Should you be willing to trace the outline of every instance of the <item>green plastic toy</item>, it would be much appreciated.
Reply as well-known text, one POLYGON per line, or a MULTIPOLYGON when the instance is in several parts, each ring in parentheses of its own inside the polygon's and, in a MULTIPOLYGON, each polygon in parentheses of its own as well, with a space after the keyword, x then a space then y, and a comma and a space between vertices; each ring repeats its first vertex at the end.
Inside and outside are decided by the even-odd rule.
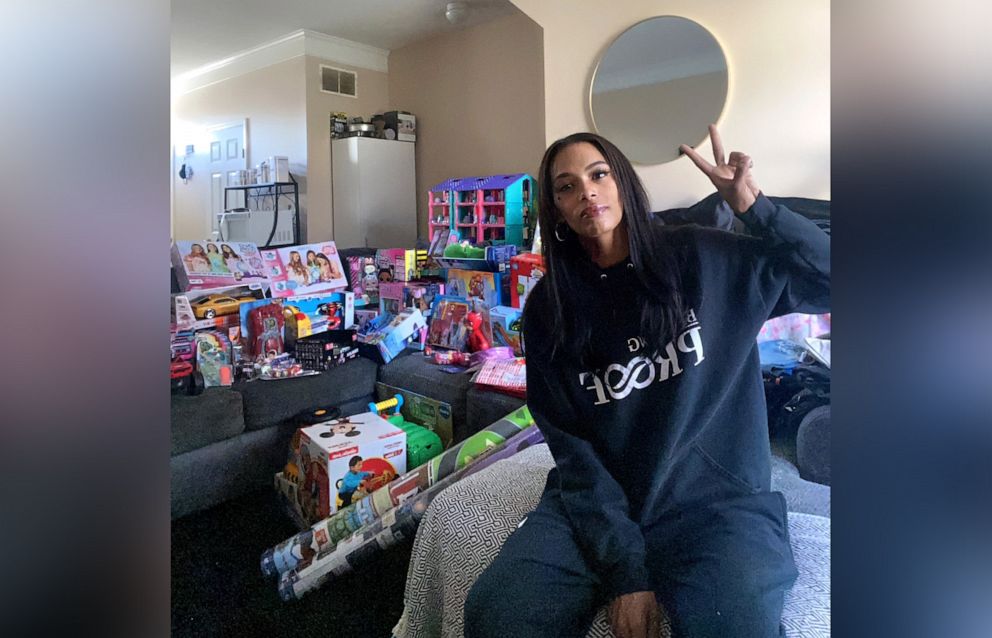
POLYGON ((397 394, 392 398, 377 403, 369 402, 369 411, 377 413, 391 423, 405 432, 407 437, 407 469, 412 469, 422 465, 443 452, 443 447, 440 437, 434 432, 420 425, 405 420, 400 411, 403 401, 402 395, 397 394), (396 408, 392 414, 383 414, 391 408, 396 408))

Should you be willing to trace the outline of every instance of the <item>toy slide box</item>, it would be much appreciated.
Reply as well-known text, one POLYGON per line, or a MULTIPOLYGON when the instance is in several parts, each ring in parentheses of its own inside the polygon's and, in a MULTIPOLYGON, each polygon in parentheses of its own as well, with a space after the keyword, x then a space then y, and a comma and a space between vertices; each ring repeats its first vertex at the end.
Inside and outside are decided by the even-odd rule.
POLYGON ((346 290, 348 285, 337 249, 333 241, 302 245, 273 249, 262 249, 261 254, 266 273, 271 281, 271 295, 279 298, 307 296, 346 290))
POLYGON ((405 432, 374 413, 368 412, 301 428, 299 440, 299 471, 301 510, 320 520, 329 516, 341 508, 357 501, 406 472, 406 436, 405 432), (361 466, 349 466, 356 457, 361 459, 361 466), (317 502, 305 502, 310 498, 317 502))
POLYGON ((453 429, 451 405, 447 403, 404 389, 377 382, 375 387, 377 400, 382 401, 393 398, 397 393, 403 397, 403 404, 400 411, 405 420, 425 427, 438 435, 445 450, 450 446, 453 440, 453 429))
POLYGON ((228 287, 254 283, 268 283, 261 255, 256 245, 248 242, 219 242, 205 240, 201 241, 175 241, 171 249, 171 259, 178 284, 183 291, 228 287), (211 255, 215 255, 211 261, 211 255))
POLYGON ((455 268, 465 270, 470 270, 494 272, 504 272, 508 270, 511 258, 517 254, 517 245, 490 246, 486 247, 485 259, 459 258, 438 256, 434 258, 438 265, 444 268, 455 268))

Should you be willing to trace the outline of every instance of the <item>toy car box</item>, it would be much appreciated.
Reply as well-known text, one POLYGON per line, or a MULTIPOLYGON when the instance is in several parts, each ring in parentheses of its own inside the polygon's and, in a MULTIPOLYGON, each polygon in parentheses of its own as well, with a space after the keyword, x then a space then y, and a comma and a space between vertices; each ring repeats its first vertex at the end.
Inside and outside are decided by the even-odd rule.
POLYGON ((298 431, 298 454, 291 453, 291 458, 296 456, 299 487, 297 493, 301 510, 306 520, 316 521, 328 517, 339 509, 359 500, 407 471, 406 433, 377 414, 369 412, 347 417, 343 417, 303 428, 298 431))
POLYGON ((546 271, 542 255, 534 253, 524 253, 511 257, 510 262, 510 274, 511 306, 515 308, 523 308, 527 296, 546 271))
POLYGON ((297 339, 321 333, 327 330, 335 330, 348 329, 354 327, 354 293, 348 291, 318 296, 286 299, 283 304, 284 314, 284 335, 287 348, 291 346, 297 339))
POLYGON ((272 296, 281 298, 303 296, 343 291, 349 286, 334 241, 262 250, 261 254, 266 273, 271 281, 272 296))
POLYGON ((512 348, 515 356, 523 356, 520 325, 522 313, 521 309, 505 306, 496 306, 490 310, 490 318, 492 326, 493 339, 492 346, 504 346, 512 348))
POLYGON ((178 284, 183 291, 234 286, 251 283, 268 283, 261 255, 256 245, 248 242, 220 242, 209 240, 201 241, 175 241, 171 249, 171 259, 178 284))

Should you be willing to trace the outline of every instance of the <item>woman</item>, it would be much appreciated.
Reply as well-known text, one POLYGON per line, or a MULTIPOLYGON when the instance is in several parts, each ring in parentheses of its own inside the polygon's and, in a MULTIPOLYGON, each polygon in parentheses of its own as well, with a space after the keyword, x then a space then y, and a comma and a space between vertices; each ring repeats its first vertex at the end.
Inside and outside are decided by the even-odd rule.
POLYGON ((289 263, 287 268, 287 272, 289 279, 295 282, 300 286, 306 286, 311 283, 308 270, 303 263, 299 252, 293 249, 289 254, 289 263))
POLYGON ((339 270, 333 262, 323 253, 318 253, 315 258, 319 268, 320 275, 319 280, 322 282, 328 282, 337 280, 343 278, 339 270))
POLYGON ((606 139, 583 132, 555 142, 546 152, 540 170, 539 215, 547 273, 531 294, 524 310, 528 405, 556 460, 538 507, 524 520, 471 590, 465 608, 465 636, 584 636, 597 608, 607 603, 609 621, 618 638, 656 636, 662 606, 676 636, 779 636, 783 596, 797 576, 789 543, 784 497, 770 490, 769 440, 755 334, 769 317, 792 312, 825 312, 829 304, 829 238, 814 224, 763 197, 751 173, 751 158, 739 152, 725 158, 718 131, 709 127, 716 165, 682 147, 748 228, 749 236, 696 227, 668 228, 649 220, 647 194, 627 159, 606 139))

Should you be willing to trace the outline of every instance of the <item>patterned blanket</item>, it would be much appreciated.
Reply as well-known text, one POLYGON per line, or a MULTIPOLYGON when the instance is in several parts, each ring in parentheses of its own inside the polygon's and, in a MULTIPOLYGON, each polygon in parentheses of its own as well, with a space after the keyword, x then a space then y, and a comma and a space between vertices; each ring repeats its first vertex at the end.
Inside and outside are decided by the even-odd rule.
MULTIPOLYGON (((546 445, 542 444, 525 450, 453 485, 438 495, 424 515, 415 539, 406 585, 403 614, 393 631, 395 638, 461 638, 463 634, 463 606, 469 590, 477 577, 494 559, 501 545, 527 513, 536 506, 553 460, 546 445)), ((785 599, 783 622, 788 638, 821 638, 830 636, 830 519, 809 514, 789 513, 789 530, 800 577, 785 599)), ((599 611, 586 638, 612 638, 603 609, 599 611)), ((669 636, 666 626, 663 636, 669 636)))

